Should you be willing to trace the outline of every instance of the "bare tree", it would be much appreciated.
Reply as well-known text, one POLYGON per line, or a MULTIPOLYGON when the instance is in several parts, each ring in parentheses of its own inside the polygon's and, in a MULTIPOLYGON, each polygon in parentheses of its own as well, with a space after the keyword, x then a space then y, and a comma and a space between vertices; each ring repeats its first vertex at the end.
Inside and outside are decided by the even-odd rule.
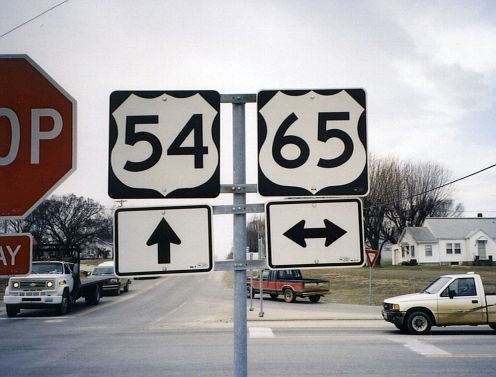
POLYGON ((393 157, 379 159, 372 156, 369 161, 370 183, 369 195, 364 200, 364 215, 365 237, 369 245, 374 249, 381 250, 385 242, 389 241, 395 243, 400 232, 407 226, 421 226, 427 217, 441 217, 458 215, 463 211, 463 207, 460 203, 455 206, 451 197, 452 193, 451 186, 446 185, 450 179, 451 173, 439 164, 431 162, 403 162, 393 157))
POLYGON ((444 217, 453 213, 452 187, 444 185, 451 180, 451 172, 439 164, 432 162, 423 162, 417 163, 410 161, 400 163, 398 169, 395 174, 396 185, 397 189, 393 191, 394 195, 390 203, 387 204, 389 220, 395 224, 396 228, 400 231, 406 227, 411 226, 421 226, 427 217, 444 217))
POLYGON ((55 243, 68 248, 81 245, 96 238, 111 238, 112 234, 112 220, 110 216, 105 215, 104 207, 100 204, 89 198, 79 197, 73 194, 62 196, 54 196, 44 201, 28 216, 22 220, 9 220, 7 226, 8 230, 12 232, 27 232, 31 233, 39 245, 55 243))
POLYGON ((102 205, 88 198, 80 197, 71 194, 61 197, 55 197, 42 203, 46 216, 43 223, 48 236, 52 240, 57 243, 62 244, 68 247, 73 246, 78 246, 96 237, 101 230, 101 226, 104 221, 103 213, 104 209, 102 205))
POLYGON ((363 200, 364 206, 364 221, 365 235, 370 247, 377 250, 381 250, 385 242, 389 241, 393 238, 394 228, 388 218, 388 208, 387 204, 391 202, 397 189, 396 181, 398 165, 396 159, 392 158, 379 159, 371 156, 369 163, 370 184, 369 193, 363 200))

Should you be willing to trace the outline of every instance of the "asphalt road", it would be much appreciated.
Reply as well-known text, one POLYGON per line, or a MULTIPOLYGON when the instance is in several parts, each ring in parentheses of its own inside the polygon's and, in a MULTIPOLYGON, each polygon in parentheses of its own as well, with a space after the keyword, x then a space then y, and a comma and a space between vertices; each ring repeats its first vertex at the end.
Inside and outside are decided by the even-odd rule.
MULTIPOLYGON (((56 317, 53 312, 44 310, 25 310, 15 319, 6 317, 3 305, 0 311, 0 377, 113 376, 233 376, 232 290, 223 287, 219 282, 218 272, 210 275, 173 277, 134 281, 129 292, 119 296, 103 298, 99 306, 87 307, 81 299, 66 316, 56 317)), ((327 304, 311 304, 303 300, 288 305, 282 301, 264 301, 264 318, 258 316, 258 298, 254 302, 254 311, 249 313, 248 368, 249 376, 424 376, 492 376, 496 368, 496 333, 487 326, 440 329, 434 328, 430 336, 412 336, 399 333, 394 327, 378 318, 378 308, 327 304)))

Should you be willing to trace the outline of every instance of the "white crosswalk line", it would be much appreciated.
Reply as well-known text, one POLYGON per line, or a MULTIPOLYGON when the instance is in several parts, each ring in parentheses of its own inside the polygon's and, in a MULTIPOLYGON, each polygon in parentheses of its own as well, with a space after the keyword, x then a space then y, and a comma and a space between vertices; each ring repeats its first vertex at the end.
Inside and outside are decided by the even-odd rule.
POLYGON ((432 356, 448 356, 452 354, 438 347, 418 340, 409 336, 406 337, 390 338, 388 339, 397 343, 401 343, 407 348, 414 352, 427 357, 432 356))
POLYGON ((249 334, 250 338, 272 338, 275 336, 274 335, 271 328, 261 327, 250 327, 249 330, 249 334))

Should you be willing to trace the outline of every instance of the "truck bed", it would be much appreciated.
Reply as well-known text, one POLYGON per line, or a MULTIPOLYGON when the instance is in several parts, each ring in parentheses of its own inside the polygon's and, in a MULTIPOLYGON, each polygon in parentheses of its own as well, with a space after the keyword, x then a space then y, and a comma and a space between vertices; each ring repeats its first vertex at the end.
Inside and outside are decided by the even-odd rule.
POLYGON ((496 323, 496 294, 486 294, 486 302, 487 306, 488 322, 491 323, 496 323))
POLYGON ((81 277, 80 276, 81 283, 81 287, 91 286, 96 284, 103 283, 104 283, 111 279, 110 277, 100 276, 95 276, 89 275, 91 276, 81 277))

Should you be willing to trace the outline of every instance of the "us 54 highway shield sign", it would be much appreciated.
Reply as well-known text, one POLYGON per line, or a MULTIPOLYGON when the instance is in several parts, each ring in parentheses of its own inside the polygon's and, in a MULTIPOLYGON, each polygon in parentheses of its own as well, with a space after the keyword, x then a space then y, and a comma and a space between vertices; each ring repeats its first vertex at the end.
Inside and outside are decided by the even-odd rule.
POLYGON ((111 94, 110 101, 109 168, 109 196, 113 198, 209 198, 218 196, 220 189, 220 94, 214 91, 116 91, 111 94))

